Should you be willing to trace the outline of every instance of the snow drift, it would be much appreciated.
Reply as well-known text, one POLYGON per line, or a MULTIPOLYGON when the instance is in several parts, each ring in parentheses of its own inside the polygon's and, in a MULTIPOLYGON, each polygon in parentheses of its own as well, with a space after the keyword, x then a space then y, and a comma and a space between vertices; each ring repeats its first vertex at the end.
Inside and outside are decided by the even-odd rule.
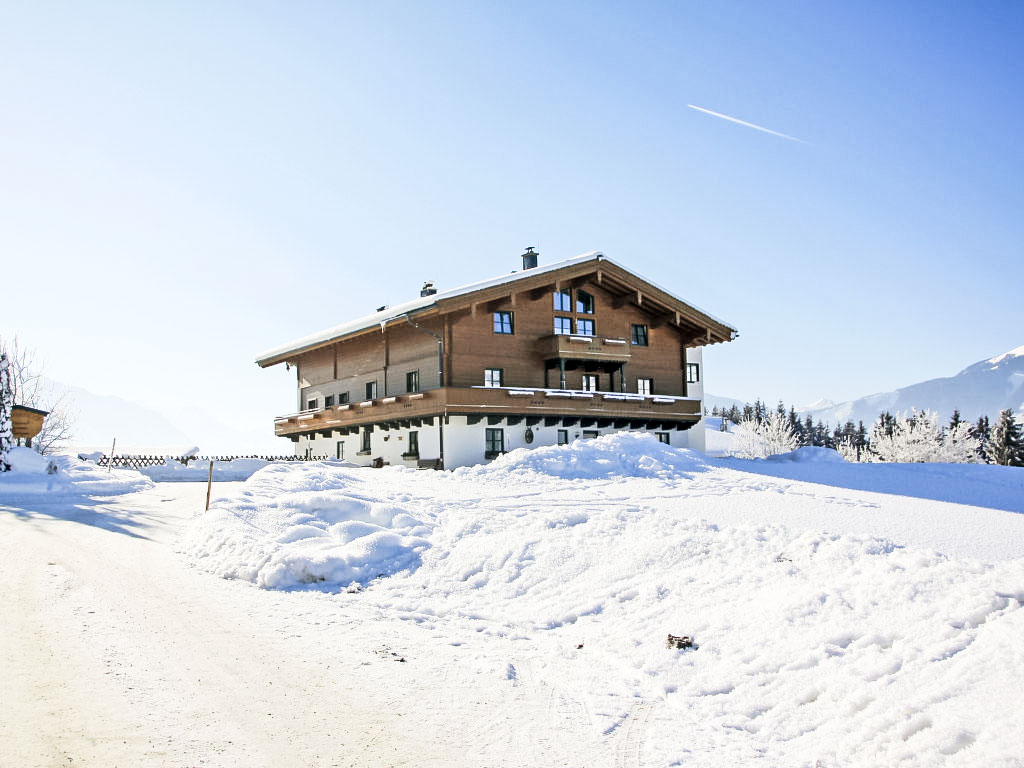
POLYGON ((404 507, 352 490, 353 474, 365 471, 323 462, 299 465, 270 465, 253 475, 239 494, 214 504, 195 524, 183 547, 198 565, 223 577, 249 580, 264 588, 284 588, 323 582, 331 584, 367 583, 371 579, 415 567, 428 543, 424 536, 430 529, 404 507))
POLYGON ((131 470, 108 470, 66 455, 44 456, 29 448, 23 447, 13 447, 7 457, 13 471, 0 474, 0 499, 25 495, 54 494, 109 495, 126 493, 152 487, 152 482, 138 472, 131 470))
MULTIPOLYGON (((247 579, 268 588, 321 582, 333 592, 355 579, 370 588, 336 597, 355 616, 407 619, 458 648, 470 638, 491 636, 495 685, 514 685, 542 673, 554 700, 572 690, 584 715, 579 724, 609 735, 642 711, 659 722, 644 745, 645 764, 777 765, 1014 765, 1020 754, 1018 711, 1023 704, 1024 668, 1014 663, 1024 625, 1024 559, 1017 553, 998 563, 942 553, 919 543, 937 540, 947 551, 982 552, 1024 535, 1024 517, 1008 512, 821 486, 735 468, 801 468, 807 477, 848 467, 825 454, 804 449, 778 461, 712 462, 635 435, 616 435, 566 446, 511 453, 488 466, 441 474, 394 467, 375 470, 319 465, 268 467, 194 523, 185 547, 193 562, 223 576, 247 579), (697 650, 665 649, 669 634, 694 636, 697 650), (894 537, 855 533, 889 521, 894 537), (964 516, 971 516, 971 535, 964 534, 964 516)), ((932 464, 902 469, 925 474, 928 484, 942 486, 932 464)))

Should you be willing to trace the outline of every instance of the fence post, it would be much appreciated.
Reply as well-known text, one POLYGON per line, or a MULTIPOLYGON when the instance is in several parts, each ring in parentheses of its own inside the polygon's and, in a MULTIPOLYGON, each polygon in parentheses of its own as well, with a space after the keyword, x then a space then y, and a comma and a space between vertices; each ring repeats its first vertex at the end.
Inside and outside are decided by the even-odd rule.
POLYGON ((114 454, 116 445, 116 437, 113 438, 111 453, 108 462, 108 473, 110 472, 113 461, 114 454))
POLYGON ((206 510, 208 511, 210 503, 211 492, 212 486, 212 479, 214 462, 211 458, 209 464, 208 486, 206 498, 206 510))

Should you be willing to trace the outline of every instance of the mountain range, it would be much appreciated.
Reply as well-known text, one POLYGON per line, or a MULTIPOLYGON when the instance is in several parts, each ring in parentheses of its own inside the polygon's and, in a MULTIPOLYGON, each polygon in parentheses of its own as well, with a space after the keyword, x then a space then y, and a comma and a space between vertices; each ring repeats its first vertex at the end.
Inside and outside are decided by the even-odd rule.
MULTIPOLYGON (((872 424, 883 410, 895 414, 908 412, 912 409, 936 411, 942 421, 950 419, 954 409, 958 409, 964 420, 976 421, 979 416, 987 415, 992 422, 1003 409, 1011 409, 1019 420, 1024 418, 1024 345, 1004 354, 974 363, 953 376, 932 379, 903 387, 892 391, 868 395, 855 400, 838 403, 822 400, 797 409, 800 414, 831 425, 862 421, 867 425, 872 424)), ((709 406, 730 407, 739 400, 708 395, 707 400, 709 406)))

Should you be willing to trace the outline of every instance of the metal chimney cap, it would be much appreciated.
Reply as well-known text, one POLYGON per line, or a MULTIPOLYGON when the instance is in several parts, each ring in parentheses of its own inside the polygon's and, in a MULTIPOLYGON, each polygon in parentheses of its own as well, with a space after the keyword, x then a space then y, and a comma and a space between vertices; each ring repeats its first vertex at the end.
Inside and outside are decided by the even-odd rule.
POLYGON ((437 294, 437 290, 433 281, 426 281, 423 285, 420 294, 421 297, 424 297, 437 294))
POLYGON ((532 269, 537 267, 539 254, 536 252, 533 246, 528 246, 525 252, 522 256, 524 270, 532 269))

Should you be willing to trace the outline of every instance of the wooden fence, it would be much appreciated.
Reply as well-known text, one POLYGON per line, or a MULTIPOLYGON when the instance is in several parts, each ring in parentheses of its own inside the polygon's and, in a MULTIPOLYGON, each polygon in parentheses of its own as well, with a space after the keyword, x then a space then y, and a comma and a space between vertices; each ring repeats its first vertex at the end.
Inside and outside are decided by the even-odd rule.
POLYGON ((211 460, 218 462, 229 462, 236 459, 257 459, 269 462, 294 462, 327 460, 329 456, 294 456, 290 455, 276 456, 253 455, 211 456, 188 456, 170 457, 151 455, 116 455, 112 457, 105 454, 96 461, 97 465, 103 467, 141 469, 145 467, 166 465, 169 458, 187 466, 190 462, 205 463, 211 460))

